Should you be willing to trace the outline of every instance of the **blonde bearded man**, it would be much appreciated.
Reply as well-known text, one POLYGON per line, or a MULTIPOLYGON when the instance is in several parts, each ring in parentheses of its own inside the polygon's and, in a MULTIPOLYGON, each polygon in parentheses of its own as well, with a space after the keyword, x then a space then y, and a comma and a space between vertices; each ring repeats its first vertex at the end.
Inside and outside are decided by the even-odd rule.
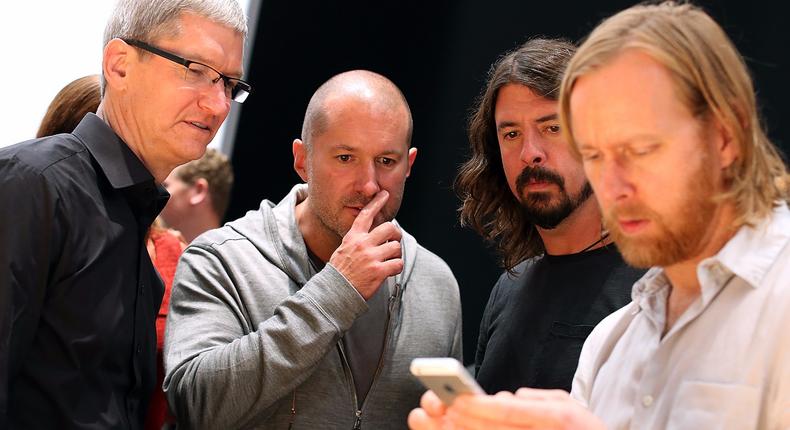
POLYGON ((787 206, 787 169, 759 124, 753 87, 743 60, 720 27, 702 11, 690 5, 667 4, 632 7, 603 22, 579 49, 566 70, 560 99, 561 115, 572 144, 577 148, 609 228, 627 263, 652 268, 633 288, 633 302, 600 323, 584 345, 570 398, 565 392, 522 389, 514 395, 466 396, 446 410, 430 392, 423 397, 422 408, 412 412, 409 423, 414 429, 433 429, 443 424, 458 429, 577 428, 651 428, 784 429, 790 427, 790 265, 790 213, 787 206))

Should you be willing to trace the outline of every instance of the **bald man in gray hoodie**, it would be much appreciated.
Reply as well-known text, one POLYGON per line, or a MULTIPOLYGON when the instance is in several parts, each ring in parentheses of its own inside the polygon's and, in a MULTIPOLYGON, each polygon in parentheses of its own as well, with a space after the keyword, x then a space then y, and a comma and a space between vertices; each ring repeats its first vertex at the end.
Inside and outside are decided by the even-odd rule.
POLYGON ((308 105, 301 137, 293 142, 294 168, 306 184, 296 185, 278 205, 264 199, 259 209, 219 229, 200 235, 186 250, 179 265, 173 289, 165 343, 165 389, 180 424, 190 428, 361 428, 374 429, 403 428, 409 411, 417 405, 423 389, 407 370, 411 359, 422 356, 448 356, 461 359, 461 312, 457 281, 443 260, 424 248, 394 220, 418 149, 410 147, 412 128, 411 112, 401 91, 385 77, 368 71, 351 71, 333 77, 318 89, 308 105))

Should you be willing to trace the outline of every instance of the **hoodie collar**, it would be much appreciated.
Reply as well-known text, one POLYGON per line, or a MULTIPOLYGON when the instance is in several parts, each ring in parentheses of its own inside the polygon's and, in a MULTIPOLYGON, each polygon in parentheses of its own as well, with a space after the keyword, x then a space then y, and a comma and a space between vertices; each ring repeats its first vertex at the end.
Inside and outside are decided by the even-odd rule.
MULTIPOLYGON (((276 250, 277 257, 280 261, 279 266, 288 273, 294 281, 302 285, 315 274, 315 270, 311 267, 310 260, 304 239, 296 221, 295 212, 296 205, 306 199, 308 194, 307 184, 297 184, 291 190, 276 206, 265 200, 260 207, 263 214, 263 227, 267 236, 271 238, 276 250)), ((413 269, 413 265, 417 252, 415 239, 400 226, 397 221, 391 221, 401 230, 402 234, 401 244, 404 261, 404 268, 400 275, 393 276, 395 282, 404 285, 413 269)))

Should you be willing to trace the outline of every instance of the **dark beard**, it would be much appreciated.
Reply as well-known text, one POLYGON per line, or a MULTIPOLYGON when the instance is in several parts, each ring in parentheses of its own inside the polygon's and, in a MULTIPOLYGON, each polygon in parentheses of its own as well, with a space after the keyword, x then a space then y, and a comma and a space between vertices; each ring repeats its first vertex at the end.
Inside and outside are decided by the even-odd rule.
POLYGON ((583 187, 577 195, 572 197, 568 195, 564 185, 564 179, 557 173, 539 166, 527 166, 517 178, 516 185, 520 195, 520 202, 526 219, 537 226, 546 229, 554 229, 593 194, 590 184, 586 179, 583 187), (530 181, 548 182, 557 185, 559 190, 559 201, 552 204, 552 194, 541 192, 525 193, 524 189, 530 181))

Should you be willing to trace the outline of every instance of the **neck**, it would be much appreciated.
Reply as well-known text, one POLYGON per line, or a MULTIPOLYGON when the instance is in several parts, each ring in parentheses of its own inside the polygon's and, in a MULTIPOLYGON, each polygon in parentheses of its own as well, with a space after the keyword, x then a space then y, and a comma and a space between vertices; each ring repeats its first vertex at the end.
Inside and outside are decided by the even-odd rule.
POLYGON ((152 155, 149 156, 144 140, 140 136, 140 130, 134 126, 135 122, 132 121, 131 114, 122 109, 111 95, 106 93, 95 113, 106 122, 109 126, 141 161, 155 179, 156 183, 162 183, 172 170, 181 163, 175 162, 168 162, 152 155))
MULTIPOLYGON (((601 238, 601 214, 593 195, 584 202, 554 229, 536 228, 543 242, 547 255, 566 255, 580 252, 601 238)), ((589 249, 595 249, 610 243, 611 239, 607 238, 589 249)))
POLYGON ((342 240, 338 235, 328 229, 308 208, 309 195, 306 199, 296 205, 295 210, 295 214, 296 222, 307 248, 320 259, 324 262, 328 262, 333 253, 339 246, 342 240))
POLYGON ((212 210, 206 211, 195 209, 181 224, 179 230, 189 244, 199 235, 209 230, 218 228, 220 225, 219 217, 214 214, 212 210))
POLYGON ((698 250, 694 255, 682 261, 664 267, 665 275, 671 284, 671 291, 667 303, 667 314, 665 331, 668 331, 678 318, 701 293, 701 289, 697 273, 697 268, 701 261, 717 254, 738 230, 732 227, 736 215, 733 204, 723 203, 716 211, 706 231, 702 232, 702 236, 698 250))

